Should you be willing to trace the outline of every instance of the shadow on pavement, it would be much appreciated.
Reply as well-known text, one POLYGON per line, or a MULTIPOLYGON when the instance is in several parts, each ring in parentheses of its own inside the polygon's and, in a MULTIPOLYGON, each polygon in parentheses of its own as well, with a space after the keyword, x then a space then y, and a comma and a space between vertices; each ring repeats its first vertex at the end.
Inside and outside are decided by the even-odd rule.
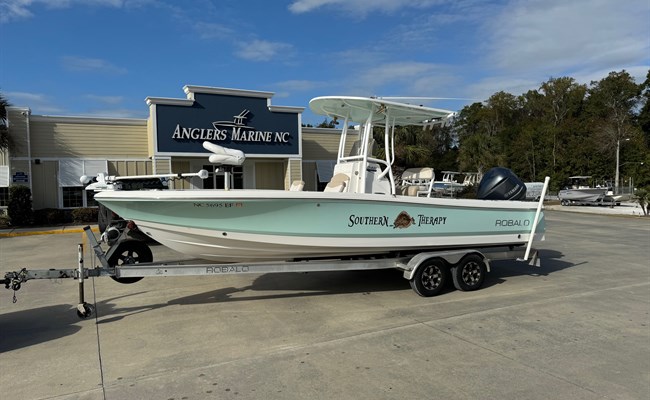
POLYGON ((538 255, 541 265, 540 267, 528 265, 528 263, 514 260, 509 260, 495 261, 491 263, 491 272, 488 273, 483 287, 490 287, 494 285, 506 283, 508 277, 525 276, 537 277, 542 276, 547 276, 555 272, 578 266, 583 264, 574 264, 562 260, 564 254, 558 251, 553 250, 541 249, 538 255))
POLYGON ((169 301, 169 304, 189 305, 222 302, 293 298, 356 293, 369 294, 375 292, 380 292, 402 290, 410 290, 409 283, 402 276, 402 272, 394 269, 384 269, 386 270, 295 273, 275 273, 261 275, 255 279, 251 285, 239 288, 232 287, 219 289, 195 295, 180 298, 169 301), (262 294, 245 296, 231 297, 234 293, 248 292, 250 291, 268 292, 273 291, 292 291, 293 293, 262 294))
POLYGON ((38 308, 13 312, 4 314, 0 314, 0 353, 1 353, 61 338, 75 333, 82 328, 78 325, 81 321, 76 314, 76 307, 71 305, 64 304, 38 308))

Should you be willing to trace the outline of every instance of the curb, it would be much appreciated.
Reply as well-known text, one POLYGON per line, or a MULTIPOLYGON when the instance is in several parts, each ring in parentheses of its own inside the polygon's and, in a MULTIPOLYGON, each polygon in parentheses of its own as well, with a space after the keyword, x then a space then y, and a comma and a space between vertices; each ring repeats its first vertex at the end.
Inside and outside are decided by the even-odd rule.
MULTIPOLYGON (((75 227, 63 227, 50 230, 31 230, 21 231, 19 230, 7 232, 0 232, 0 238, 18 237, 25 236, 56 234, 81 233, 85 232, 83 228, 75 227)), ((96 233, 99 232, 98 227, 92 227, 91 231, 96 233)))

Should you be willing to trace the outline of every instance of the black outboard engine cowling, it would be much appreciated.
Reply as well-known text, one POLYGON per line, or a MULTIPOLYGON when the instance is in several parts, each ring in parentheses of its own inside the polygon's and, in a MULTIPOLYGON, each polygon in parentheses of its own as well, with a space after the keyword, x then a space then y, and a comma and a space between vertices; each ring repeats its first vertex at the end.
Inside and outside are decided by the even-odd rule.
POLYGON ((525 200, 526 190, 525 184, 509 169, 501 167, 496 167, 491 169, 484 175, 479 184, 477 195, 477 199, 494 200, 525 200))

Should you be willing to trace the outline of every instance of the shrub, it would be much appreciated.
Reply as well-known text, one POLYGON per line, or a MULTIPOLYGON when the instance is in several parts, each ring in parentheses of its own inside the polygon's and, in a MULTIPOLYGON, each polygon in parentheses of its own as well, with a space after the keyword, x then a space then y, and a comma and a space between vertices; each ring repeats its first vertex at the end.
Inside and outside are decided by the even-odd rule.
POLYGON ((98 217, 98 208, 77 208, 72 211, 72 219, 74 223, 97 223, 98 217))
POLYGON ((10 225, 9 217, 3 214, 0 214, 0 229, 4 229, 9 227, 10 225))
POLYGON ((65 211, 61 209, 49 208, 44 209, 34 210, 34 224, 41 225, 49 225, 60 224, 66 222, 66 218, 65 211))
POLYGON ((15 185, 10 187, 9 194, 9 201, 7 209, 7 212, 12 225, 17 226, 24 225, 28 225, 32 223, 33 216, 31 192, 29 187, 21 185, 15 185))

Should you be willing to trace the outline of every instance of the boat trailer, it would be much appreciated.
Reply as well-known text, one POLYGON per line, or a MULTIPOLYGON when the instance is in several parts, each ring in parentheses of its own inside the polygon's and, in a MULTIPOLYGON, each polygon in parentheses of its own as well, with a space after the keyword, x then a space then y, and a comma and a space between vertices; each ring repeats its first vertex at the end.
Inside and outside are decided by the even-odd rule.
POLYGON ((25 282, 35 279, 78 279, 79 299, 76 312, 79 318, 84 319, 94 314, 94 306, 85 300, 84 285, 86 279, 93 277, 110 277, 120 283, 134 283, 145 277, 162 276, 208 276, 232 274, 253 274, 299 272, 348 271, 357 270, 400 269, 418 296, 429 297, 437 295, 451 283, 459 290, 470 291, 480 289, 490 268, 490 261, 509 260, 528 261, 529 265, 539 266, 538 252, 530 247, 498 247, 426 251, 394 256, 384 255, 330 259, 313 259, 290 261, 220 264, 207 263, 203 260, 189 260, 165 262, 152 262, 152 252, 144 242, 128 238, 128 228, 104 251, 90 227, 86 226, 84 231, 99 264, 90 268, 84 266, 84 244, 78 244, 78 264, 76 268, 56 268, 37 270, 23 269, 6 273, 0 283, 14 292, 13 302, 17 302, 15 292, 19 290, 25 282))

